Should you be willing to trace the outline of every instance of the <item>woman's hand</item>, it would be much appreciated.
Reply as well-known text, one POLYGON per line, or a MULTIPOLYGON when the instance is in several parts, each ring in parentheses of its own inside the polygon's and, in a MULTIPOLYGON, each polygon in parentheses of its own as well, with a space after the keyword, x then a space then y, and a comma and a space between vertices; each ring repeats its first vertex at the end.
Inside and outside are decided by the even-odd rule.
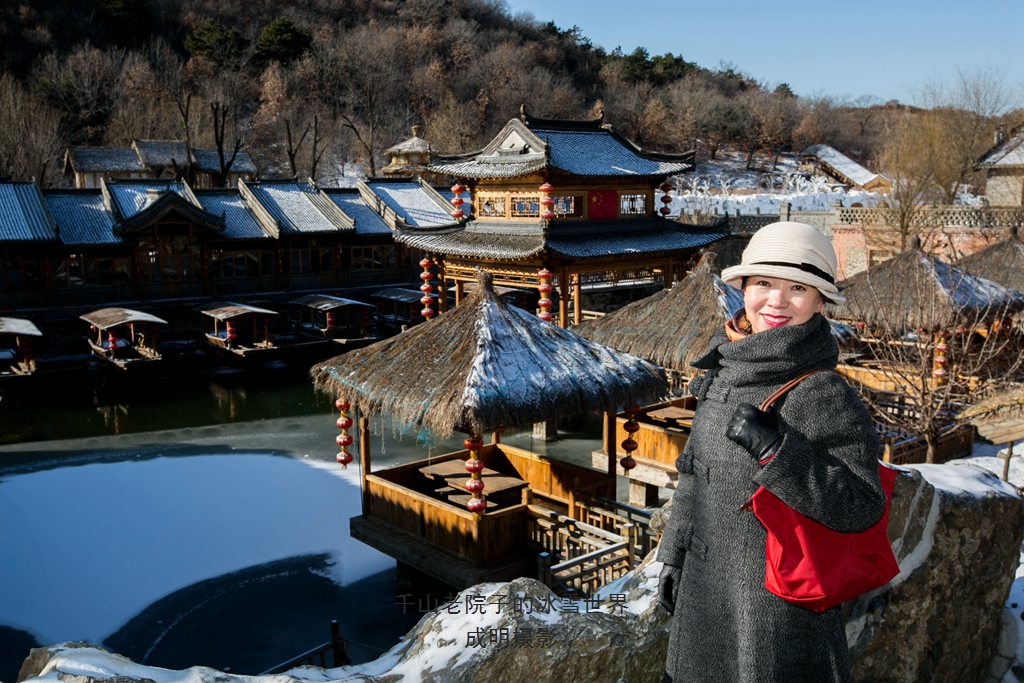
POLYGON ((681 568, 668 564, 664 564, 659 576, 658 593, 659 601, 661 605, 670 615, 674 613, 675 602, 678 594, 679 584, 681 580, 682 570, 681 568))
POLYGON ((741 403, 734 412, 727 429, 726 436, 746 449, 755 460, 760 461, 773 454, 781 443, 783 438, 779 431, 777 419, 773 413, 762 411, 748 403, 741 403))

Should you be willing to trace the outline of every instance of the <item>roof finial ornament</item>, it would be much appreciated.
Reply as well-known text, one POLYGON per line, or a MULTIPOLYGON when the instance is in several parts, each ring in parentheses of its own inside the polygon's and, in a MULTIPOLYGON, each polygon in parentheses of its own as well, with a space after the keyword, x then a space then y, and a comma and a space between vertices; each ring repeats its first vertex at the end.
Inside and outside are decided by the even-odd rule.
POLYGON ((520 114, 520 118, 523 123, 527 122, 528 115, 526 105, 524 101, 520 106, 519 110, 520 114))

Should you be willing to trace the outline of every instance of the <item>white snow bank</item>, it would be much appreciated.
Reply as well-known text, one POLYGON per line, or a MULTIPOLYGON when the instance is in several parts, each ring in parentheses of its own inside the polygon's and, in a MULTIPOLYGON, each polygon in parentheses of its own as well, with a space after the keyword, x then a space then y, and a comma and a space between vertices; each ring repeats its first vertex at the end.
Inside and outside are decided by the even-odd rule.
POLYGON ((154 601, 193 583, 263 563, 306 554, 329 554, 335 559, 331 577, 341 585, 389 568, 392 560, 349 537, 348 517, 359 514, 360 500, 357 469, 281 456, 233 453, 92 464, 14 475, 0 481, 0 586, 0 623, 29 631, 42 643, 78 640, 98 643, 154 601))
MULTIPOLYGON (((982 458, 965 458, 951 461, 945 465, 932 465, 922 464, 904 466, 919 471, 926 480, 938 489, 942 489, 956 494, 965 493, 981 497, 1000 495, 1015 497, 1020 495, 1015 486, 1003 481, 996 475, 994 467, 988 467, 981 463, 982 458)), ((1002 462, 998 461, 999 472, 1001 472, 1002 462)))

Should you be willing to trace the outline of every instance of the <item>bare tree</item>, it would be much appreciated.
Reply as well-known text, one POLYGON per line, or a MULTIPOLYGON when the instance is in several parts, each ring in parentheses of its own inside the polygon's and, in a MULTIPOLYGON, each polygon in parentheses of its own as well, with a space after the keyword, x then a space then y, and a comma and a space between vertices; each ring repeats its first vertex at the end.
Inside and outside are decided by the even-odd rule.
MULTIPOLYGON (((858 290, 838 316, 860 326, 865 342, 866 364, 873 368, 876 376, 893 385, 895 392, 864 389, 862 393, 876 421, 899 432, 922 438, 927 446, 927 462, 934 462, 942 433, 953 424, 954 415, 965 406, 1010 385, 1020 374, 1024 360, 1021 333, 1008 325, 1008 317, 1023 303, 1017 294, 994 294, 991 283, 981 284, 970 276, 946 266, 935 277, 928 267, 911 267, 907 263, 894 261, 860 275, 846 291, 858 290)), ((915 248, 899 258, 930 259, 915 248)))
POLYGON ((31 93, 9 73, 4 72, 0 74, 0 176, 8 176, 14 180, 36 180, 43 185, 51 184, 59 172, 58 159, 65 143, 60 113, 41 98, 31 93))

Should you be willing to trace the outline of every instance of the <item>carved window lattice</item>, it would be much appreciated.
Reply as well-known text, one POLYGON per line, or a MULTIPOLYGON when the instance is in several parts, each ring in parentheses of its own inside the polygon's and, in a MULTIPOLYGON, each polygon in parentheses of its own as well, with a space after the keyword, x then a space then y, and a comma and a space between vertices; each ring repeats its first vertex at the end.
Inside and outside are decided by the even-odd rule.
POLYGON ((478 215, 480 217, 507 217, 506 198, 502 195, 480 195, 479 200, 480 205, 478 215))
POLYGON ((534 196, 515 196, 511 197, 511 217, 538 217, 540 212, 539 195, 534 196))
POLYGON ((583 196, 559 196, 554 198, 554 202, 553 209, 556 216, 569 217, 582 217, 582 208, 585 203, 583 196))
POLYGON ((647 212, 646 200, 647 198, 646 194, 623 194, 619 196, 619 211, 620 215, 645 215, 647 212))

